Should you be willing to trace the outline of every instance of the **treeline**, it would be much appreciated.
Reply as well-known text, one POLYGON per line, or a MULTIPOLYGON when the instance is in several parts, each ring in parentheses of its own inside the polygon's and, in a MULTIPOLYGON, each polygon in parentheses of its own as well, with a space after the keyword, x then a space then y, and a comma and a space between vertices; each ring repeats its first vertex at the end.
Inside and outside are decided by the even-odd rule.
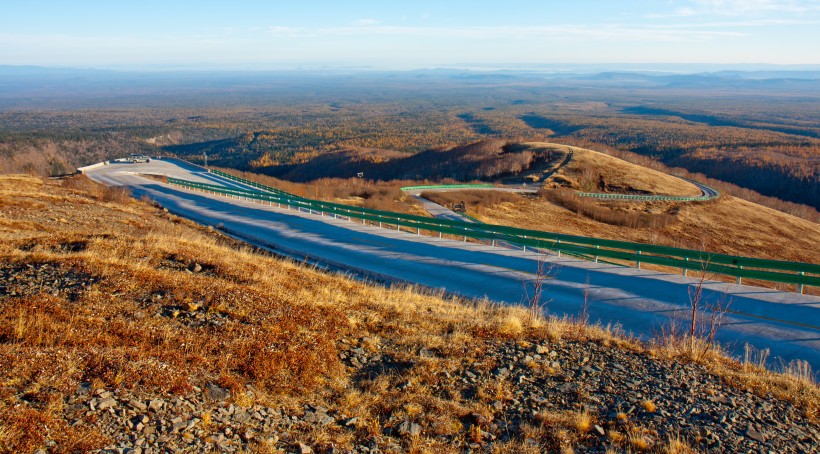
POLYGON ((735 184, 765 194, 778 198, 808 205, 820 210, 820 173, 814 173, 801 176, 805 169, 793 169, 772 163, 755 163, 751 165, 747 162, 727 156, 717 156, 713 158, 705 158, 686 154, 667 161, 671 165, 685 168, 693 172, 698 172, 719 180, 730 181, 735 184))
POLYGON ((414 154, 374 150, 346 150, 320 155, 303 164, 279 165, 256 167, 255 171, 287 180, 303 182, 324 178, 349 178, 362 174, 365 179, 388 181, 393 180, 418 180, 438 181, 448 179, 458 181, 491 180, 504 175, 516 174, 530 168, 539 159, 544 159, 531 151, 520 147, 509 147, 507 141, 497 139, 488 139, 463 146, 442 150, 431 150, 414 154))
POLYGON ((820 158, 820 140, 810 135, 820 130, 820 115, 811 99, 798 102, 788 97, 724 94, 716 97, 702 91, 683 94, 661 90, 625 92, 621 90, 587 92, 556 87, 549 90, 532 86, 485 86, 453 91, 374 92, 365 100, 349 87, 345 98, 330 92, 322 96, 282 96, 275 102, 236 104, 214 107, 202 102, 180 107, 140 107, 38 111, 0 111, 0 171, 27 171, 50 175, 101 159, 110 159, 137 152, 180 156, 201 163, 206 152, 212 164, 248 169, 259 169, 300 180, 312 179, 327 166, 344 178, 361 171, 372 178, 384 170, 384 178, 435 178, 484 179, 525 167, 532 157, 502 153, 481 158, 466 155, 455 161, 439 152, 487 138, 516 142, 524 139, 561 142, 582 140, 626 151, 632 151, 666 163, 689 168, 784 199, 817 204, 817 163, 820 158), (361 149, 379 149, 419 156, 401 156, 401 168, 395 156, 378 155, 362 158, 361 149), (471 162, 463 169, 457 162, 471 162))
POLYGON ((50 176, 66 174, 75 172, 76 168, 116 157, 126 156, 131 153, 150 153, 153 149, 145 143, 115 134, 106 137, 90 138, 83 140, 61 140, 25 137, 11 138, 7 137, 0 139, 0 173, 25 173, 42 176, 50 176))

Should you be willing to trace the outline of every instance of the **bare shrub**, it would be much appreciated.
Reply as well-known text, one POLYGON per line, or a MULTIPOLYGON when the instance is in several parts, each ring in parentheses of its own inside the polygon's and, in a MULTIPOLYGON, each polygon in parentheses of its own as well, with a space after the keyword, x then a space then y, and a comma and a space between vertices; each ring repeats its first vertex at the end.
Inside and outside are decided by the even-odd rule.
POLYGON ((579 215, 587 217, 599 222, 632 228, 644 228, 659 229, 678 221, 675 215, 664 213, 637 213, 615 210, 599 206, 594 199, 579 196, 570 190, 551 190, 540 192, 546 199, 575 212, 579 215))
POLYGON ((443 206, 450 206, 456 203, 464 202, 468 211, 476 213, 482 213, 482 207, 490 207, 500 205, 504 203, 516 203, 521 201, 521 195, 509 192, 489 190, 464 190, 464 191, 430 192, 423 192, 420 196, 443 206))
POLYGON ((525 280, 522 284, 524 288, 525 302, 529 310, 532 320, 537 321, 543 317, 546 310, 547 302, 543 300, 546 283, 553 277, 554 271, 554 265, 547 262, 543 256, 539 256, 537 260, 537 267, 535 273, 531 279, 525 280))

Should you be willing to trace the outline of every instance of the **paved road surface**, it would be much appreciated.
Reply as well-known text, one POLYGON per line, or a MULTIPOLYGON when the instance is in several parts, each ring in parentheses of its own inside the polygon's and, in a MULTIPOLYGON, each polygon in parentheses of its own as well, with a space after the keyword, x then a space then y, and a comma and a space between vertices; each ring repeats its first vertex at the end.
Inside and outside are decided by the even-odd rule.
MULTIPOLYGON (((590 303, 590 320, 620 326, 626 331, 645 338, 657 333, 673 319, 685 324, 688 292, 697 281, 685 277, 552 256, 546 257, 531 253, 399 232, 321 216, 220 197, 173 187, 139 176, 138 172, 167 175, 195 181, 237 185, 190 164, 171 160, 153 160, 148 164, 113 164, 89 171, 88 177, 106 184, 129 186, 136 197, 147 195, 175 213, 207 225, 222 224, 227 231, 250 241, 284 251, 298 257, 308 256, 326 263, 397 281, 413 282, 470 297, 516 304, 526 300, 525 282, 531 284, 540 260, 545 260, 552 268, 546 291, 547 309, 552 314, 578 315, 586 287, 590 303)), ((718 337, 735 354, 742 354, 744 342, 749 342, 759 348, 770 348, 773 358, 808 360, 815 371, 820 370, 820 298, 753 287, 710 282, 705 285, 705 298, 711 301, 728 300, 734 313, 726 319, 718 337)))

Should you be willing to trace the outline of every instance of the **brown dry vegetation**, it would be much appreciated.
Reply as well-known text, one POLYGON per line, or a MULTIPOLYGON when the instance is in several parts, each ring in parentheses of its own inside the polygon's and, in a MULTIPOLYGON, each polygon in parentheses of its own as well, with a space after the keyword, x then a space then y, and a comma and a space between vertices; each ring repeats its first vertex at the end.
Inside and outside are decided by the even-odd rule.
POLYGON ((773 197, 763 195, 753 190, 720 180, 708 177, 700 173, 691 172, 679 167, 669 167, 660 162, 649 157, 632 152, 614 148, 603 144, 567 137, 563 137, 562 142, 578 147, 595 149, 633 164, 646 168, 655 170, 665 174, 670 174, 692 179, 703 182, 717 189, 722 193, 734 196, 750 202, 770 208, 814 222, 820 222, 820 212, 808 205, 790 202, 773 197))
POLYGON ((630 194, 650 194, 684 196, 697 196, 701 194, 700 190, 690 183, 665 173, 648 168, 644 168, 637 172, 635 165, 615 157, 587 149, 559 144, 545 143, 528 143, 524 145, 547 149, 562 150, 571 149, 573 153, 572 160, 565 166, 557 170, 545 187, 556 188, 564 187, 589 192, 606 192, 630 194))
MULTIPOLYGON (((0 176, 0 226, 2 262, 11 267, 48 264, 85 279, 86 289, 78 295, 37 293, 0 299, 0 434, 0 451, 27 451, 42 445, 47 434, 67 450, 98 447, 105 442, 98 435, 69 427, 60 414, 64 397, 74 391, 80 382, 93 382, 96 387, 139 388, 147 392, 184 394, 210 380, 240 389, 249 382, 262 392, 256 397, 283 405, 292 401, 341 399, 366 421, 378 421, 379 413, 405 404, 382 388, 387 382, 375 382, 366 391, 352 386, 339 360, 336 345, 342 338, 386 337, 411 353, 421 347, 442 349, 454 355, 447 364, 428 364, 417 373, 427 374, 426 368, 455 367, 460 353, 483 340, 531 335, 534 326, 525 320, 525 311, 487 305, 468 305, 404 288, 390 289, 374 287, 259 254, 141 202, 122 199, 124 193, 103 188, 80 177, 58 184, 24 176, 0 176), (225 323, 200 329, 186 325, 188 316, 201 312, 225 323), (187 271, 197 262, 206 271, 197 275, 187 271)), ((423 396, 414 396, 439 410, 430 414, 446 423, 468 408, 423 396)))
POLYGON ((590 210, 608 209, 625 213, 665 213, 676 216, 677 220, 661 227, 635 228, 598 221, 541 197, 519 196, 515 202, 479 206, 472 214, 484 222, 576 235, 590 236, 697 249, 712 252, 815 263, 820 261, 816 247, 820 242, 820 225, 731 196, 724 196, 715 201, 702 203, 653 202, 633 203, 595 201, 581 198, 578 202, 596 206, 590 210))
MULTIPOLYGON (((638 202, 604 201, 578 197, 561 190, 543 190, 538 197, 490 191, 469 191, 426 194, 433 200, 446 205, 463 200, 467 202, 468 213, 484 222, 559 233, 615 239, 696 249, 729 254, 815 263, 820 262, 817 247, 820 242, 820 224, 803 219, 729 195, 707 202, 638 202)), ((611 180, 638 181, 644 190, 672 191, 677 190, 667 184, 676 181, 695 188, 690 184, 665 174, 617 159, 618 173, 606 173, 611 180)), ((600 154, 576 148, 575 156, 585 156, 597 158, 600 154)), ((599 168, 591 165, 584 167, 593 173, 599 173, 599 168)), ((610 161, 600 161, 611 167, 610 161)), ((560 170, 553 178, 562 176, 560 170)), ((600 168, 601 173, 609 172, 604 168, 600 168)))
POLYGON ((382 182, 356 178, 343 179, 339 178, 324 178, 305 183, 298 183, 250 172, 243 172, 232 169, 220 169, 232 174, 303 197, 332 202, 411 214, 428 215, 414 199, 399 189, 404 186, 419 184, 418 182, 407 180, 382 182))
MULTIPOLYGON (((685 361, 686 353, 670 343, 651 350, 601 329, 562 321, 533 319, 524 308, 504 308, 485 303, 465 302, 422 293, 414 289, 371 286, 260 253, 142 202, 130 200, 124 192, 100 187, 81 177, 49 182, 29 176, 0 176, 0 254, 4 268, 50 265, 84 284, 74 292, 21 287, 16 295, 0 294, 0 451, 31 452, 52 438, 64 452, 101 448, 106 442, 91 425, 70 426, 62 411, 65 399, 84 381, 96 388, 139 389, 142 393, 187 395, 210 381, 240 392, 250 383, 255 387, 254 401, 300 411, 304 403, 331 405, 359 418, 354 431, 356 439, 371 439, 380 434, 388 415, 404 415, 438 433, 469 440, 482 434, 461 423, 465 415, 487 413, 489 402, 512 392, 504 382, 472 399, 435 390, 445 377, 478 361, 498 341, 537 342, 585 341, 685 361), (338 360, 341 344, 377 349, 390 345, 396 363, 412 365, 402 374, 390 372, 357 378, 338 360), (213 322, 199 327, 188 322, 200 315, 213 322), (437 352, 435 358, 421 354, 425 349, 437 352), (415 385, 402 390, 397 387, 406 381, 415 385), (198 263, 202 272, 189 272, 198 263)), ((816 421, 820 390, 806 381, 748 368, 714 354, 702 359, 708 368, 741 387, 791 400, 816 421)), ((581 413, 540 414, 543 424, 532 433, 558 446, 570 446, 588 431, 593 416, 581 413)), ((351 432, 339 426, 302 434, 320 445, 351 446, 351 432)), ((444 451, 450 449, 434 437, 403 440, 405 450, 444 451)), ((495 446, 502 452, 518 452, 532 448, 524 444, 525 433, 495 446)), ((235 393, 235 404, 246 405, 247 394, 235 393)))

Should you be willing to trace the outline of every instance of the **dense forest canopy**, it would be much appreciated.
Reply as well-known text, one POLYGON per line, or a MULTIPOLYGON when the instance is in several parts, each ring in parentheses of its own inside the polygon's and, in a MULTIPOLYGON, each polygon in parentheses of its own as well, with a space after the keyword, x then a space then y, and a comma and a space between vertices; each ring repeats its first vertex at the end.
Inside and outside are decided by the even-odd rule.
POLYGON ((128 73, 0 68, 0 172, 66 173, 81 165, 138 152, 156 155, 175 155, 200 162, 205 152, 213 164, 248 170, 300 165, 330 153, 373 148, 403 155, 449 149, 485 139, 579 141, 636 153, 758 191, 763 194, 820 208, 820 75, 813 73, 726 73, 675 75, 609 73, 595 74, 543 74, 535 72, 478 72, 435 70, 389 73, 370 72, 208 73, 128 73))

